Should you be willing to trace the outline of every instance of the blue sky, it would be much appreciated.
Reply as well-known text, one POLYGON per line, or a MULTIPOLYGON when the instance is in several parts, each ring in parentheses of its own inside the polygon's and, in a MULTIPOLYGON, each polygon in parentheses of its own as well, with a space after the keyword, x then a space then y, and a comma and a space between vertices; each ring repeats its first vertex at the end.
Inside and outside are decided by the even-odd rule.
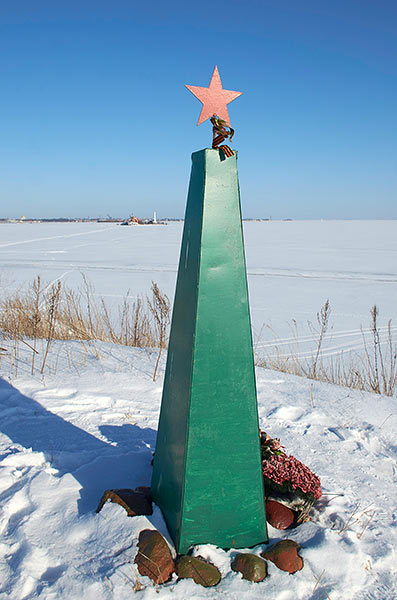
POLYGON ((180 2, 90 1, 24 2, 6 0, 0 6, 0 217, 105 216, 150 215, 155 209, 160 216, 183 217, 192 152, 211 145, 211 128, 208 122, 196 127, 201 105, 184 87, 184 83, 206 87, 216 63, 225 88, 244 92, 228 108, 236 132, 233 145, 239 152, 239 173, 244 217, 397 219, 397 5, 395 0, 341 0, 328 1, 268 0, 180 2))

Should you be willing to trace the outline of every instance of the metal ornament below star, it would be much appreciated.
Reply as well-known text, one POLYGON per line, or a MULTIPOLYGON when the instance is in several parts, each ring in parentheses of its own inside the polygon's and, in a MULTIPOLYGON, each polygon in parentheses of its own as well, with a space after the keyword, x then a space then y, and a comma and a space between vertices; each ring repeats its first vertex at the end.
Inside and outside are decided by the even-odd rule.
POLYGON ((215 66, 208 88, 196 86, 186 85, 185 86, 203 105, 197 124, 198 125, 204 122, 215 114, 225 121, 230 128, 230 120, 227 107, 228 104, 242 94, 242 92, 227 90, 223 89, 219 73, 217 66, 215 66))

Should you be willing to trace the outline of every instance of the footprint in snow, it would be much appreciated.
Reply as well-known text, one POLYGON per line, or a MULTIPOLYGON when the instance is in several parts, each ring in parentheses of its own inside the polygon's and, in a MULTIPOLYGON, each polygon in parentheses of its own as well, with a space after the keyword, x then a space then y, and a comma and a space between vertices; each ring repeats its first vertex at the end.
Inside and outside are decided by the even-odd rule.
POLYGON ((0 516, 0 533, 8 535, 12 532, 24 522, 26 516, 28 516, 33 512, 34 508, 29 498, 24 489, 22 489, 15 493, 11 499, 3 506, 0 516))
POLYGON ((268 415, 281 420, 294 422, 299 420, 305 413, 303 409, 299 407, 293 407, 282 407, 278 408, 273 411, 268 415))
POLYGON ((68 388, 55 388, 51 389, 40 390, 34 393, 34 397, 38 399, 56 399, 54 398, 71 399, 77 394, 77 390, 68 388))
POLYGON ((35 547, 30 547, 29 551, 19 565, 19 575, 21 590, 21 596, 24 598, 31 595, 35 591, 38 595, 45 588, 55 583, 63 574, 68 566, 64 564, 53 565, 46 548, 35 547))

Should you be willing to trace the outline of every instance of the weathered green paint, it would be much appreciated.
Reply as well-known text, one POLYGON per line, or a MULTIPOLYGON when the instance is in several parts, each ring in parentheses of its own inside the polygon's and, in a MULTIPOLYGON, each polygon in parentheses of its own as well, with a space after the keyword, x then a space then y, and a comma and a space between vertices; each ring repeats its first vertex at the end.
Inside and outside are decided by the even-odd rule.
POLYGON ((239 193, 236 156, 221 161, 219 151, 207 149, 192 154, 192 167, 177 282, 151 489, 154 500, 161 508, 178 552, 183 554, 193 544, 211 543, 223 548, 252 546, 267 541, 266 525, 260 455, 256 390, 239 193))

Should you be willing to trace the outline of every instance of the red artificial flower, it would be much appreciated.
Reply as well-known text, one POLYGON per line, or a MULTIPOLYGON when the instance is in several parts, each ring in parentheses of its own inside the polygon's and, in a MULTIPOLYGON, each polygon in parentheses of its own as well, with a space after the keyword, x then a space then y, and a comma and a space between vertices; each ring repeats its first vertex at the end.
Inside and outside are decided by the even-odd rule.
POLYGON ((301 491, 304 494, 312 495, 316 500, 322 496, 320 480, 310 469, 294 457, 283 453, 278 455, 274 454, 270 455, 267 459, 263 460, 262 465, 263 477, 280 486, 285 484, 289 487, 290 486, 295 490, 301 491))

